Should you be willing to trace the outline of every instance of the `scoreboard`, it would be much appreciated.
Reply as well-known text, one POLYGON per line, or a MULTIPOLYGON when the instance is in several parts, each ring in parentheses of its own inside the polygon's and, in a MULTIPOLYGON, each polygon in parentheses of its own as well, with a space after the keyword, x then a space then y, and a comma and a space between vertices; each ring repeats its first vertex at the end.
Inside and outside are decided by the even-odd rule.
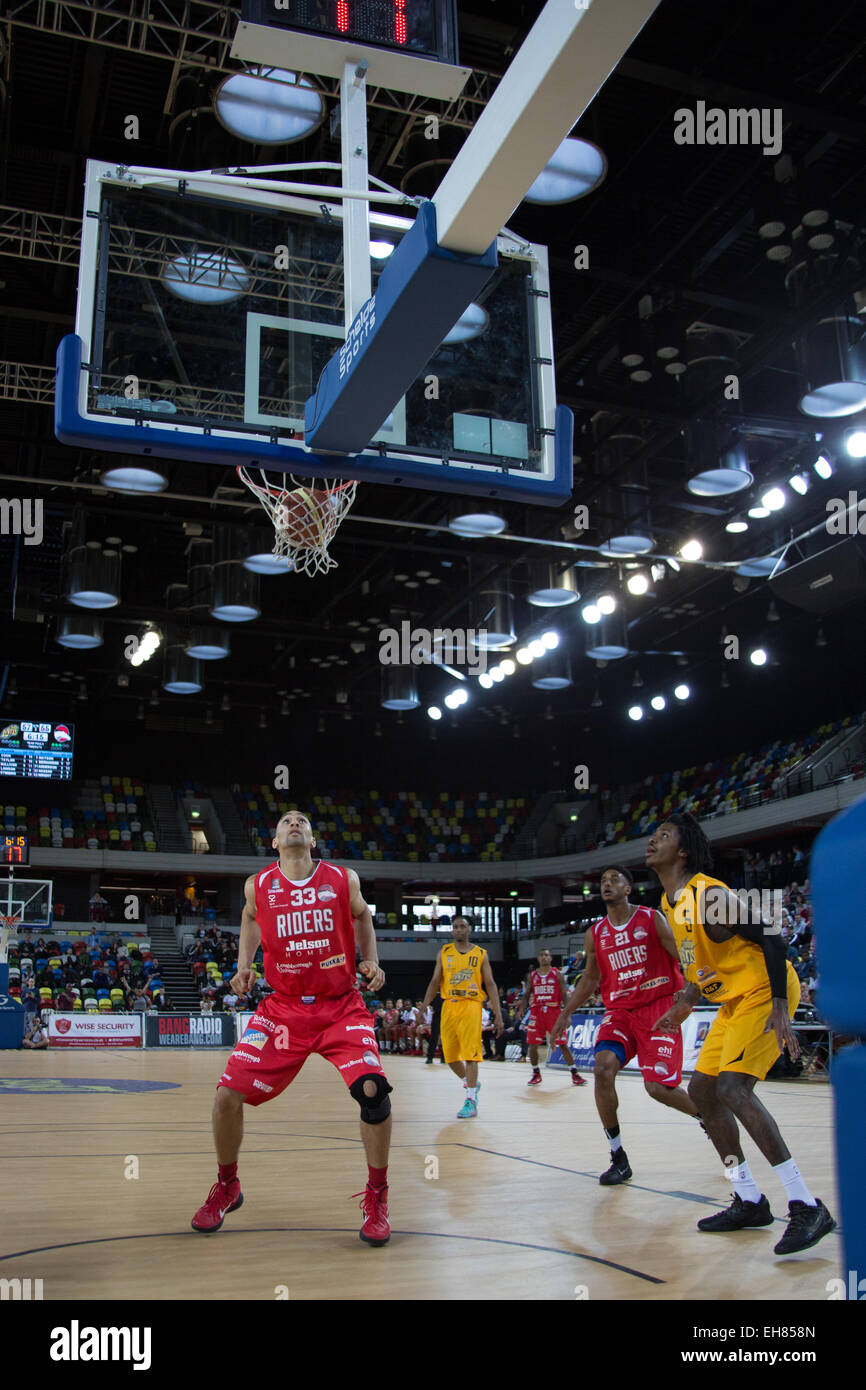
POLYGON ((387 48, 451 64, 457 64, 457 26, 454 0, 242 0, 242 17, 245 22, 285 29, 301 30, 328 38, 343 39, 387 48))
POLYGON ((72 776, 74 741, 74 727, 63 723, 31 721, 13 721, 0 728, 0 777, 31 778, 69 780, 72 776))

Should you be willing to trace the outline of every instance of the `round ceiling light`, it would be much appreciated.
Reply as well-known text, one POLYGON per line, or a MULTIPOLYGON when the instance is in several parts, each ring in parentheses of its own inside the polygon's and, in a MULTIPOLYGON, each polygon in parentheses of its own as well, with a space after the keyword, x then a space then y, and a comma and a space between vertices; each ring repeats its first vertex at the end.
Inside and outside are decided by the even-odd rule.
POLYGON ((201 252, 194 247, 190 252, 173 258, 166 266, 162 278, 165 288, 184 301, 207 305, 224 304, 238 298, 249 290, 251 282, 250 274, 242 264, 226 252, 201 252))
POLYGON ((451 345, 468 341, 481 335, 487 328, 489 321, 489 315, 479 304, 471 303, 442 341, 444 345, 451 345))
POLYGON ((564 140, 526 193, 524 201, 535 204, 550 205, 561 204, 575 200, 589 193, 603 181, 607 171, 607 160, 602 150, 590 142, 570 136, 564 140))
POLYGON ((119 467, 110 469, 103 473, 100 479, 101 485, 112 491, 130 494, 159 494, 168 486, 167 478, 151 469, 135 466, 136 467, 119 467))
POLYGON ((269 73, 259 76, 241 73, 229 76, 218 88, 214 98, 214 108, 218 119, 225 128, 242 139, 258 144, 269 145, 286 144, 303 139, 320 125, 325 116, 325 105, 322 97, 309 80, 294 73, 281 71, 276 76, 269 73))

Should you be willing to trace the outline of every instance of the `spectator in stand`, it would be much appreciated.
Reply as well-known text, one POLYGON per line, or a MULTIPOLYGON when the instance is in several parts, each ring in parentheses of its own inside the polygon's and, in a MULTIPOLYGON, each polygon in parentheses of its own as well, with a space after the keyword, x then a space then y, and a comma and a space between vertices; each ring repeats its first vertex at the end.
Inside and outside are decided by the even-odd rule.
MULTIPOLYGON (((430 1031, 427 1048, 426 1064, 433 1064, 440 1040, 442 1000, 441 994, 437 994, 430 1007, 430 1031)), ((440 1060, 441 1064, 445 1065, 444 1056, 440 1060)))
POLYGON ((396 1051, 397 1045, 397 1029, 399 1018, 393 999, 387 999, 382 1020, 382 1029, 385 1052, 391 1052, 396 1051))
POLYGON ((803 850, 800 846, 794 846, 792 872, 791 874, 793 883, 801 883, 805 874, 806 864, 806 856, 803 850))
POLYGON ((212 997, 208 996, 201 998, 199 1009, 202 1014, 212 1014, 214 1006, 212 997))
POLYGON ((494 1032, 492 1016, 485 1003, 482 1007, 482 1043, 484 1051, 484 1058, 490 1060, 494 1057, 491 1044, 494 1032))
POLYGON ((76 997, 71 991, 71 987, 64 985, 60 992, 56 997, 55 1004, 56 1009, 63 1012, 68 1012, 73 1011, 76 997))
POLYGON ((149 979, 148 986, 154 1005, 159 1008, 165 1008, 165 988, 161 979, 156 975, 152 975, 149 979))
POLYGON ((157 958, 153 956, 152 960, 144 961, 142 966, 143 972, 148 977, 159 973, 159 963, 157 958))
POLYGON ((525 1060, 527 1051, 526 1032, 521 1026, 521 1009, 519 1003, 510 1003, 503 1015, 504 1028, 499 1037, 495 1039, 495 1061, 505 1061, 506 1047, 511 1043, 518 1043, 521 1048, 522 1060, 525 1060))
POLYGON ((49 1040, 47 1031, 37 1014, 25 1032, 22 1042, 22 1048, 33 1050, 49 1048, 49 1040))
POLYGON ((402 1027, 402 1035, 405 1040, 405 1052, 415 1055, 417 1051, 416 1034, 415 1029, 416 1025, 415 1008, 407 999, 400 1015, 400 1019, 402 1027))
POLYGON ((425 1011, 423 1007, 423 999, 418 999, 413 1010, 415 1021, 415 1036, 418 1056, 423 1054, 425 1041, 430 1037, 432 1017, 432 1009, 429 1005, 425 1011))
POLYGON ((93 930, 88 936, 86 940, 87 951, 102 950, 102 938, 93 930))
POLYGON ((103 923, 106 919, 106 911, 108 907, 107 900, 97 891, 89 898, 90 917, 91 921, 103 923))
POLYGON ((101 961, 94 966, 92 977, 93 984, 96 989, 105 989, 109 988, 109 977, 105 966, 101 961))
POLYGON ((39 1008, 39 999, 34 988, 29 990, 22 990, 21 1002, 25 1012, 25 1019, 28 1027, 34 1016, 38 1016, 39 1008))
POLYGON ((227 1012, 232 1014, 236 1012, 241 1002, 237 996, 233 993, 227 993, 223 998, 222 1003, 223 1009, 227 1012))
POLYGON ((127 1006, 130 1012, 143 1013, 147 1011, 151 1005, 151 1001, 146 991, 141 987, 136 987, 131 989, 127 998, 127 1006))

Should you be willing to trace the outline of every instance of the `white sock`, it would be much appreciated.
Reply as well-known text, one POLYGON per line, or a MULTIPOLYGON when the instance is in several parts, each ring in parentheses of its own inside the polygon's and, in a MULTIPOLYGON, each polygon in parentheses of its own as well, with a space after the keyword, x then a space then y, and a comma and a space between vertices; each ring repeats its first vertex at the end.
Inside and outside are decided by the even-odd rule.
POLYGON ((475 1102, 477 1101, 477 1087, 470 1087, 466 1086, 466 1094, 467 1098, 475 1102))
POLYGON ((618 1131, 616 1137, 612 1137, 609 1131, 605 1130, 605 1133, 610 1145, 611 1152, 614 1153, 622 1148, 621 1134, 618 1131))
POLYGON ((727 1168, 727 1173, 732 1183, 734 1192, 741 1200, 756 1203, 760 1202, 761 1194, 755 1182, 748 1163, 744 1161, 741 1165, 732 1165, 727 1168))
POLYGON ((783 1185, 789 1202, 796 1200, 803 1202, 810 1206, 816 1206, 816 1199, 812 1196, 804 1182, 794 1159, 791 1158, 784 1163, 774 1166, 773 1170, 783 1185))

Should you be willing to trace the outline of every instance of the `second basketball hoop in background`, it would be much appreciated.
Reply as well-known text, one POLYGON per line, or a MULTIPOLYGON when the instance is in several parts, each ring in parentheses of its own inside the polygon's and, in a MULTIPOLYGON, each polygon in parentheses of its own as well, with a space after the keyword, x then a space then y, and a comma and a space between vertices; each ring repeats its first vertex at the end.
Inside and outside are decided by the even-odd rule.
POLYGON ((274 556, 287 558, 291 570, 311 576, 327 572, 338 563, 329 555, 329 546, 354 501, 357 485, 356 480, 342 482, 301 484, 291 476, 283 475, 281 485, 270 484, 264 472, 260 471, 261 482, 256 482, 243 466, 237 466, 238 476, 256 496, 270 517, 275 529, 274 556))

